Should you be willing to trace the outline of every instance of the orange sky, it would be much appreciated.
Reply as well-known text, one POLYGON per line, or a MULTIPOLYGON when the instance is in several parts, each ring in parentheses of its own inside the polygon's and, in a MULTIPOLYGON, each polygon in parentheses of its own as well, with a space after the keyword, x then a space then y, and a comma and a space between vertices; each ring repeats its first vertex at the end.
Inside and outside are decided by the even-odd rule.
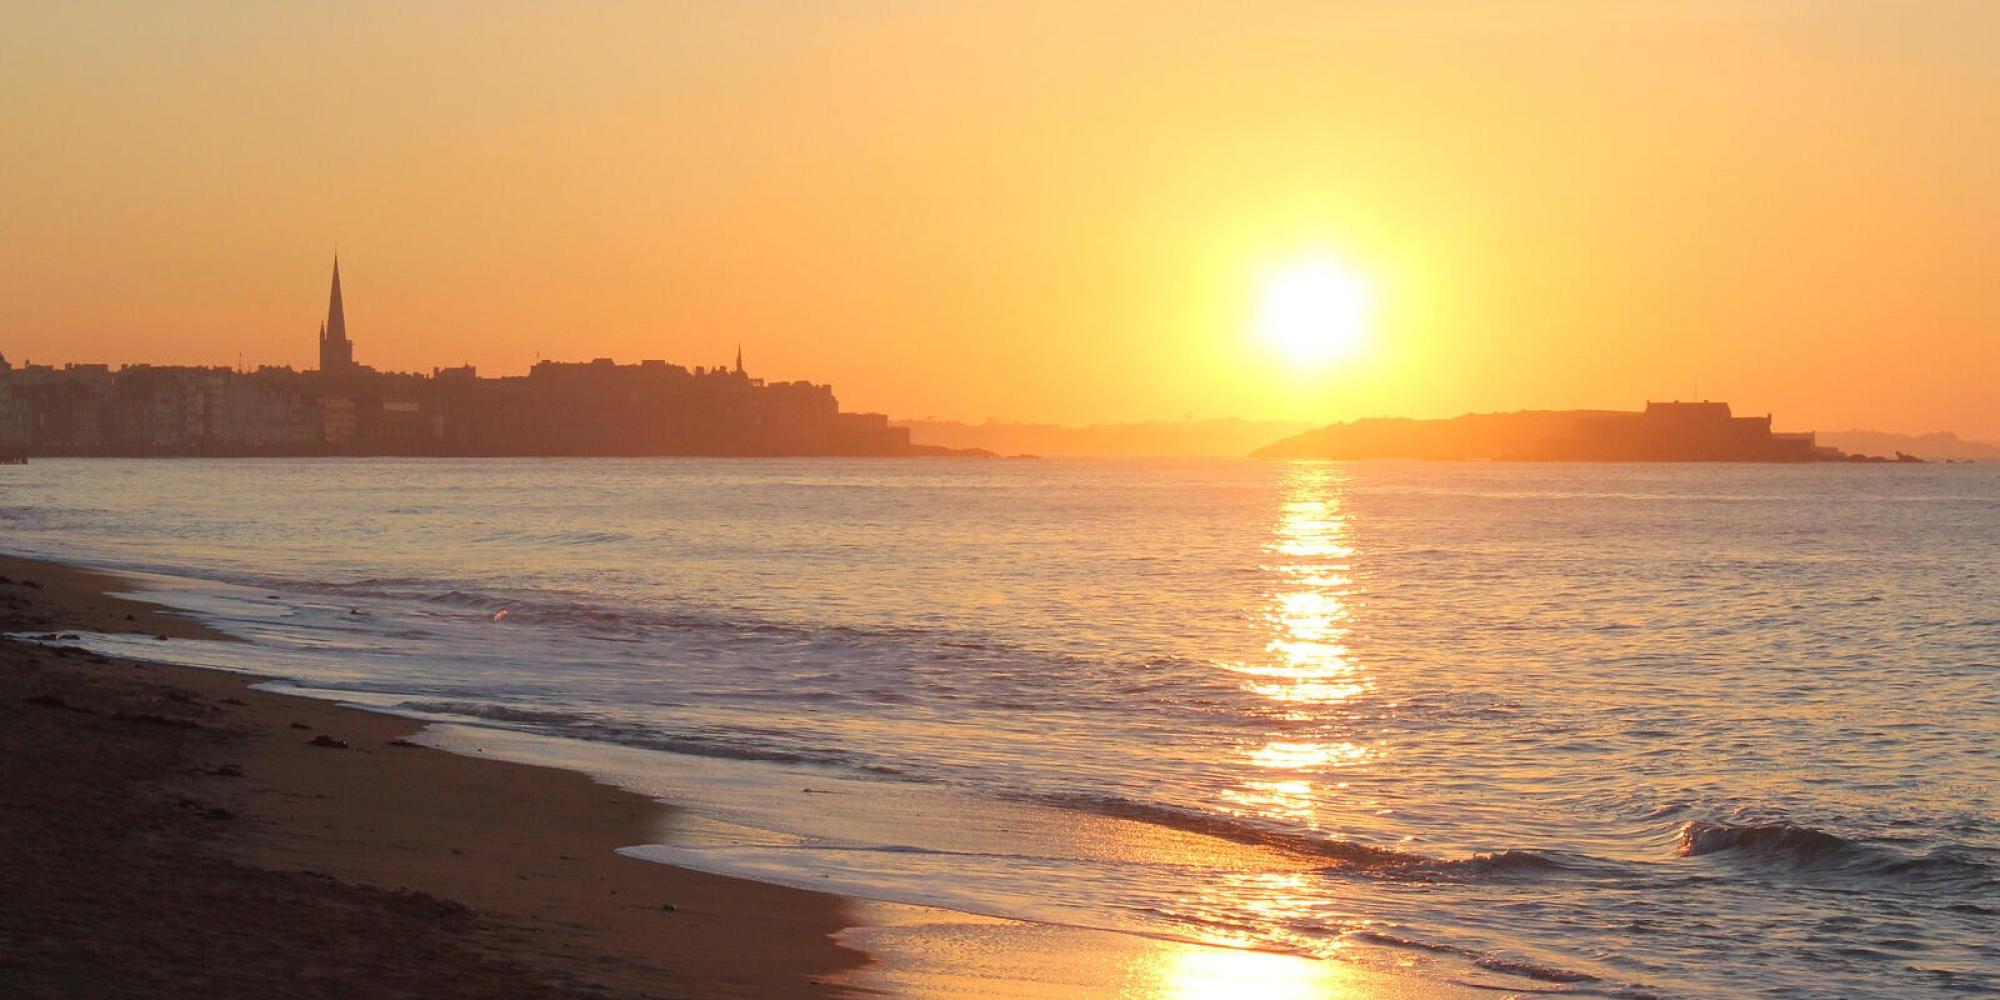
POLYGON ((397 370, 473 361, 487 374, 517 373, 541 356, 718 363, 743 342, 754 375, 833 382, 845 406, 901 415, 1084 422, 1230 415, 1311 420, 1534 407, 1623 406, 1695 393, 1778 414, 1780 429, 1952 430, 2000 440, 2000 52, 2000 4, 1538 1, 1437 3, 703 3, 24 4, 0 1, 0 348, 10 360, 312 365, 331 253, 338 243, 357 360, 397 370), (1375 287, 1374 343, 1365 355, 1319 370, 1297 371, 1255 335, 1259 274, 1315 253, 1343 259, 1375 287))

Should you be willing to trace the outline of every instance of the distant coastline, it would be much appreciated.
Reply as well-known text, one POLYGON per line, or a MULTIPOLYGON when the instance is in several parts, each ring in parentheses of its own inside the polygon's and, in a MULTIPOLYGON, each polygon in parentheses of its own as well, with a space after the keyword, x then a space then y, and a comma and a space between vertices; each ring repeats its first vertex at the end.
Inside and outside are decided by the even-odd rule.
POLYGON ((1922 462, 1920 458, 1899 451, 1892 457, 1855 455, 1821 442, 1814 432, 1773 432, 1771 416, 1738 416, 1725 401, 1673 402, 1648 402, 1642 411, 1584 410, 1473 414, 1442 420, 1374 418, 1330 425, 1289 437, 1253 452, 1253 457, 1343 459, 1388 458, 1519 461, 1808 463, 1813 462, 1922 462))
POLYGON ((1898 434, 1864 430, 1820 432, 1820 442, 1853 453, 1871 455, 1891 455, 1902 452, 1928 460, 1957 461, 2000 461, 2000 444, 1963 439, 1953 432, 1934 432, 1920 435, 1898 434))
POLYGON ((13 366, 0 355, 0 456, 181 457, 424 456, 726 456, 731 457, 989 455, 981 450, 912 445, 908 429, 891 426, 885 414, 843 412, 830 386, 804 381, 769 382, 748 375, 740 348, 732 365, 686 368, 657 359, 619 366, 607 357, 579 363, 539 361, 525 377, 482 378, 471 365, 433 370, 430 374, 381 372, 353 360, 337 260, 333 267, 328 311, 317 337, 319 368, 311 372, 270 365, 246 372, 225 367, 81 364, 13 366))
POLYGON ((1262 444, 1308 429, 1307 422, 1222 418, 1197 420, 1112 423, 1077 426, 1024 422, 891 419, 890 427, 907 428, 914 443, 956 449, 973 449, 1005 454, 1029 454, 1045 457, 1241 457, 1262 444))

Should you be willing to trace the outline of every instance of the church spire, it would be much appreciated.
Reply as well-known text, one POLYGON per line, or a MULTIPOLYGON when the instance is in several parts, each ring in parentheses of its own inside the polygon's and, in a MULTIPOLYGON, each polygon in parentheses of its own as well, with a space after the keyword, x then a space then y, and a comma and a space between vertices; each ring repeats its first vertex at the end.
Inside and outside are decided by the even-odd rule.
POLYGON ((328 335, 335 341, 347 341, 337 253, 333 265, 330 299, 326 327, 328 335))
POLYGON ((736 352, 735 367, 735 373, 740 374, 744 374, 744 366, 742 348, 739 341, 736 352))
POLYGON ((352 346, 347 337, 337 254, 335 254, 328 311, 326 320, 321 329, 319 342, 320 372, 343 372, 353 368, 352 346))

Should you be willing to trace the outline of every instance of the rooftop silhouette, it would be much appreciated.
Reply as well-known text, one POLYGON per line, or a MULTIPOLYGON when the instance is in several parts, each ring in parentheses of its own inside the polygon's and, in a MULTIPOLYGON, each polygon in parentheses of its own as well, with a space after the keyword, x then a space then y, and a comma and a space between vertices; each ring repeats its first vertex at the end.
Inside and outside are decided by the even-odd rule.
POLYGON ((326 317, 318 332, 318 371, 266 366, 247 373, 226 367, 80 364, 13 367, 0 358, 0 449, 24 455, 533 455, 894 456, 947 453, 948 449, 911 446, 908 429, 889 426, 885 414, 842 412, 830 386, 801 380, 773 382, 749 376, 740 344, 733 364, 690 368, 656 359, 621 365, 606 357, 584 362, 540 361, 525 376, 481 378, 471 366, 435 369, 429 374, 379 372, 355 361, 347 324, 338 258, 334 259, 326 317))

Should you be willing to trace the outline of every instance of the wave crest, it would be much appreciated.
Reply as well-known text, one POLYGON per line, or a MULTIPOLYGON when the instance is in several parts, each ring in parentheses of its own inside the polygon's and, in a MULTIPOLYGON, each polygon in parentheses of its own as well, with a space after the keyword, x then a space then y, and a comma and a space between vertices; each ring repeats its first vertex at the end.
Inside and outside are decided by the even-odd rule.
POLYGON ((1678 837, 1677 852, 1682 857, 1693 857, 1734 850, 1746 853, 1802 861, 1817 860, 1847 849, 1853 842, 1820 830, 1788 823, 1736 825, 1692 820, 1683 826, 1678 837))
POLYGON ((2000 887, 2000 876, 1990 852, 1957 845, 1933 846, 1924 853, 1915 854, 1882 845, 1853 840, 1810 827, 1788 823, 1746 824, 1694 821, 1681 827, 1677 853, 1686 858, 1729 852, 1751 861, 1802 868, 1831 869, 1846 875, 1905 880, 1934 881, 1984 889, 2000 887))

